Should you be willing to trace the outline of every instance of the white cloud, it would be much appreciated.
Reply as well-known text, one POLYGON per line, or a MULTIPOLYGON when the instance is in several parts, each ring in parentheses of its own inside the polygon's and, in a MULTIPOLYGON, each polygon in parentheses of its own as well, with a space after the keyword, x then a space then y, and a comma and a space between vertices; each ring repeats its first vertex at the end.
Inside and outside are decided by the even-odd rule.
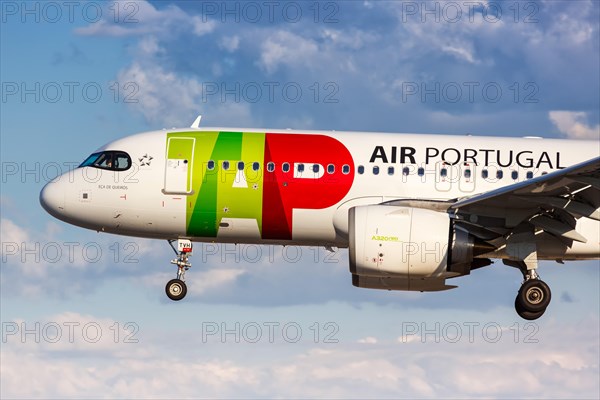
MULTIPOLYGON (((237 278, 247 272, 245 269, 219 268, 220 269, 200 270, 191 269, 189 273, 194 273, 193 279, 186 280, 189 286, 188 297, 198 297, 209 296, 217 291, 232 288, 237 278)), ((156 273, 149 275, 145 275, 137 279, 153 289, 163 288, 166 283, 175 277, 175 267, 173 267, 173 271, 169 273, 165 272, 156 273)))
MULTIPOLYGON (((115 36, 115 37, 132 35, 133 34, 140 34, 141 32, 138 30, 127 29, 123 26, 112 24, 104 20, 99 21, 84 27, 80 27, 75 29, 76 33, 83 36, 115 36)), ((143 33, 149 33, 148 31, 144 31, 143 33)))
POLYGON ((144 118, 153 124, 162 124, 164 128, 180 127, 192 121, 200 113, 206 115, 212 124, 227 126, 246 125, 251 126, 255 123, 248 104, 241 102, 222 101, 219 93, 202 96, 207 86, 214 88, 215 82, 203 82, 195 77, 185 77, 168 70, 153 62, 143 61, 136 61, 118 73, 118 80, 125 82, 135 82, 140 91, 136 93, 137 103, 130 103, 129 106, 135 111, 141 113, 144 118))
POLYGON ((427 14, 424 10, 425 5, 421 3, 421 10, 415 14, 406 13, 401 3, 391 3, 392 11, 396 13, 398 20, 398 29, 393 36, 398 40, 401 47, 402 58, 418 58, 434 53, 443 53, 470 64, 478 64, 482 61, 477 55, 475 43, 481 37, 499 32, 503 27, 502 20, 495 23, 486 22, 481 14, 475 13, 471 16, 472 20, 465 15, 455 23, 448 23, 440 17, 440 13, 445 18, 452 18, 441 11, 427 14))
POLYGON ((191 16, 173 4, 159 10, 147 1, 136 1, 134 7, 124 7, 122 3, 116 2, 106 3, 103 11, 101 20, 83 27, 76 28, 75 32, 80 35, 87 36, 113 36, 117 37, 146 35, 150 34, 167 36, 178 31, 190 31, 197 36, 202 36, 214 31, 217 23, 204 17, 191 16))
POLYGON ((381 38, 377 34, 370 32, 355 29, 345 30, 341 30, 328 28, 323 30, 321 33, 322 37, 327 40, 339 50, 346 48, 356 51, 368 45, 376 43, 381 38))
POLYGON ((139 90, 136 94, 137 103, 131 103, 131 107, 142 114, 150 122, 167 124, 163 127, 182 126, 182 121, 187 121, 191 119, 201 111, 200 99, 202 92, 202 84, 194 77, 185 78, 166 70, 159 65, 148 63, 143 64, 137 61, 118 73, 118 80, 124 82, 134 82, 139 90))
MULTIPOLYGON (((594 8, 593 0, 582 0, 575 3, 569 2, 560 3, 563 7, 556 10, 552 16, 552 22, 546 34, 556 41, 559 41, 562 45, 571 46, 579 46, 592 42, 593 38, 598 36, 598 26, 597 21, 587 19, 590 15, 594 15, 598 12, 594 8)), ((545 6, 551 5, 546 2, 545 6)))
POLYGON ((193 25, 193 33, 197 36, 202 36, 210 33, 214 31, 216 27, 216 22, 211 20, 204 19, 195 15, 191 20, 193 25))
POLYGON ((132 349, 128 349, 124 346, 116 346, 116 344, 132 345, 140 342, 139 325, 133 322, 127 323, 118 322, 108 318, 68 311, 64 311, 58 314, 49 316, 34 322, 23 319, 17 319, 10 321, 11 325, 16 323, 19 331, 13 335, 14 324, 9 330, 5 330, 5 342, 17 344, 20 350, 52 354, 65 351, 101 354, 108 351, 112 356, 132 355, 128 350, 134 350, 136 355, 143 355, 144 350, 138 346, 132 346, 132 349), (25 332, 35 332, 39 333, 37 338, 32 334, 31 341, 25 332))
MULTIPOLYGON (((62 244, 57 242, 55 234, 58 228, 53 222, 49 223, 46 231, 41 230, 35 232, 29 231, 19 226, 9 219, 4 218, 0 220, 0 232, 2 243, 1 253, 4 274, 21 273, 28 277, 30 282, 25 283, 25 288, 31 293, 36 292, 40 289, 38 285, 32 283, 46 278, 52 270, 62 269, 64 259, 68 257, 62 244)), ((82 252, 73 252, 73 261, 69 266, 74 267, 80 267, 85 263, 80 256, 82 252)), ((12 281, 12 287, 18 287, 20 282, 12 281)))
POLYGON ((142 38, 139 43, 136 50, 139 56, 146 57, 152 57, 159 54, 164 54, 165 50, 159 46, 157 38, 154 36, 147 36, 142 38))
POLYGON ((358 343, 367 344, 375 344, 378 342, 377 338, 376 338, 372 336, 367 336, 367 337, 359 339, 358 342, 358 343))
POLYGON ((24 243, 29 241, 29 236, 27 232, 23 229, 10 220, 5 218, 0 218, 0 235, 3 245, 1 250, 3 255, 6 249, 6 244, 10 243, 19 244, 24 243))
POLYGON ((174 71, 167 70, 161 58, 166 50, 159 45, 158 39, 154 36, 142 38, 133 52, 134 61, 118 73, 117 80, 124 82, 135 82, 137 91, 134 96, 137 101, 128 103, 129 107, 140 114, 153 125, 160 124, 165 128, 178 127, 184 126, 189 123, 200 113, 204 114, 211 123, 225 126, 246 125, 250 126, 254 123, 249 104, 242 102, 223 101, 218 83, 209 80, 203 81, 196 75, 184 76, 174 71), (206 92, 207 87, 217 92, 206 92))
POLYGON ((549 111, 549 117, 552 122, 562 134, 571 139, 600 139, 600 124, 593 126, 589 125, 587 121, 587 114, 584 112, 562 111, 549 111))
POLYGON ((155 241, 147 239, 125 238, 102 234, 78 228, 78 236, 64 238, 63 225, 50 221, 43 227, 36 229, 20 226, 10 219, 3 217, 0 221, 0 228, 2 268, 0 272, 0 281, 2 296, 6 299, 17 297, 46 298, 51 297, 56 298, 73 297, 84 293, 88 294, 99 287, 106 279, 119 275, 126 277, 135 272, 135 267, 141 259, 156 250, 155 241), (68 281, 68 291, 64 288, 68 281))
POLYGON ((235 36, 224 36, 219 42, 219 46, 229 52, 233 52, 237 50, 239 47, 240 39, 238 35, 233 35, 235 36))
POLYGON ((109 397, 196 397, 200 386, 203 397, 223 397, 388 398, 407 397, 412 398, 465 397, 520 398, 597 398, 600 390, 598 362, 598 320, 593 318, 588 321, 556 323, 513 324, 499 342, 484 341, 478 334, 472 343, 466 337, 455 343, 429 341, 405 343, 390 342, 357 347, 353 342, 335 344, 314 343, 310 334, 305 342, 291 343, 278 339, 271 343, 265 339, 257 343, 235 342, 232 333, 225 342, 202 343, 201 332, 194 335, 180 330, 181 324, 158 332, 141 324, 137 336, 139 343, 123 343, 122 337, 115 342, 112 319, 65 312, 41 322, 53 321, 62 326, 67 322, 77 322, 73 343, 64 338, 58 343, 35 343, 31 334, 23 341, 19 335, 8 336, 0 349, 1 397, 33 397, 43 393, 45 397, 86 397, 100 392, 109 397), (95 344, 81 340, 81 328, 87 323, 98 323, 107 337, 95 344), (526 335, 535 332, 538 343, 524 343, 524 336, 515 337, 515 332, 526 335), (23 376, 32 376, 27 385, 23 385, 23 376))
POLYGON ((470 63, 477 63, 473 55, 473 50, 466 47, 461 47, 450 45, 446 46, 442 46, 441 50, 448 53, 456 56, 457 58, 465 60, 470 63))
POLYGON ((416 335, 403 335, 405 336, 400 336, 395 340, 399 343, 403 343, 403 344, 420 341, 422 339, 416 335))
POLYGON ((197 360, 183 358, 175 359, 166 355, 154 354, 150 359, 133 355, 117 359, 109 351, 103 356, 92 357, 88 354, 82 353, 80 361, 54 355, 50 357, 51 363, 45 355, 27 353, 23 354, 18 351, 2 350, 2 398, 24 397, 28 398, 37 397, 42 393, 45 398, 71 398, 96 397, 100 392, 109 397, 168 398, 196 397, 200 393, 209 397, 226 396, 235 394, 242 395, 244 387, 256 390, 257 372, 251 366, 243 367, 227 361, 197 360), (23 376, 33 376, 27 384, 23 386, 23 376), (107 365, 106 359, 113 361, 107 365))
POLYGON ((319 53, 319 49, 316 43, 312 40, 283 30, 279 30, 269 35, 261 46, 260 62, 260 66, 270 73, 276 72, 280 65, 310 67, 314 64, 319 53))

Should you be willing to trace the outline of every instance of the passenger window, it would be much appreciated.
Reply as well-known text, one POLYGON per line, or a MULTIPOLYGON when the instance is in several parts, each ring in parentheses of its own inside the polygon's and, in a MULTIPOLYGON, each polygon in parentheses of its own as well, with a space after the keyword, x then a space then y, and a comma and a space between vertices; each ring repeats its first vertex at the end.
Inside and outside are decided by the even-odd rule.
POLYGON ((471 178, 471 171, 470 169, 466 169, 464 172, 464 177, 468 179, 471 178))
POLYGON ((483 170, 482 171, 482 177, 483 179, 487 179, 489 174, 488 175, 488 171, 489 170, 485 169, 483 170))
POLYGON ((533 173, 532 171, 528 171, 526 174, 527 179, 532 179, 533 177, 533 173))
POLYGON ((374 175, 378 175, 379 173, 379 167, 377 166, 373 166, 373 170, 372 171, 374 175))
POLYGON ((418 167, 418 174, 419 176, 423 176, 425 171, 424 168, 420 167, 419 169, 418 167))
POLYGON ((364 166, 360 165, 360 167, 359 165, 357 169, 358 173, 359 174, 363 174, 364 172, 364 166))
POLYGON ((329 164, 327 167, 327 171, 329 174, 333 174, 335 171, 335 166, 333 164, 329 164))
POLYGON ((269 172, 273 172, 275 170, 275 166, 274 162, 271 162, 267 163, 267 171, 269 172))
POLYGON ((516 171, 512 171, 511 173, 511 177, 513 180, 517 180, 518 178, 518 172, 516 171))
POLYGON ((313 164, 312 169, 313 173, 318 174, 320 170, 320 165, 318 164, 313 164))
POLYGON ((442 168, 440 171, 441 178, 442 177, 446 177, 447 175, 447 170, 446 168, 442 168))
POLYGON ((230 165, 229 161, 224 161, 223 160, 222 165, 223 170, 228 170, 230 165))
POLYGON ((242 171, 243 169, 244 171, 244 163, 245 162, 241 161, 239 162, 238 162, 237 166, 238 170, 242 171))
POLYGON ((498 170, 496 174, 497 179, 502 179, 503 177, 503 172, 502 170, 498 170))
POLYGON ((350 166, 346 164, 344 165, 343 165, 342 169, 342 173, 345 174, 349 174, 350 172, 350 166))
POLYGON ((215 162, 213 160, 209 160, 207 164, 207 169, 209 170, 213 170, 215 167, 215 162))
POLYGON ((286 162, 282 164, 282 171, 286 173, 289 172, 290 168, 290 164, 286 162))
POLYGON ((405 176, 409 175, 409 169, 408 167, 404 167, 402 171, 403 175, 405 176))
POLYGON ((257 162, 253 162, 252 167, 253 171, 258 171, 260 168, 260 164, 257 162))
POLYGON ((389 166, 388 169, 388 175, 394 175, 395 170, 393 166, 389 166))
POLYGON ((302 173, 304 170, 304 164, 301 163, 297 165, 297 168, 298 172, 302 173))

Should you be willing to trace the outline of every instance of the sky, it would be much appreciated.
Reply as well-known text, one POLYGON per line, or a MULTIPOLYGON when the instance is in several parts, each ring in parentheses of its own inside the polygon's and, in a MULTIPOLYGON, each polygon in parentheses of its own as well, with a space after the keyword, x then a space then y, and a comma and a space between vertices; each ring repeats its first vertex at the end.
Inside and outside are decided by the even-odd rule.
POLYGON ((93 150, 114 139, 142 131, 187 126, 201 113, 203 126, 376 131, 495 136, 600 139, 600 5, 599 1, 436 2, 284 2, 142 1, 0 2, 0 135, 1 176, 0 365, 0 398, 254 398, 258 397, 351 398, 600 398, 600 262, 541 262, 539 272, 554 292, 547 314, 535 322, 522 321, 514 312, 514 298, 521 282, 521 273, 499 262, 452 281, 459 288, 439 293, 385 292, 352 287, 346 250, 331 252, 315 247, 195 245, 186 299, 177 303, 167 300, 163 285, 175 275, 172 251, 166 242, 108 235, 73 227, 52 218, 39 206, 38 195, 44 184, 85 159, 93 150))

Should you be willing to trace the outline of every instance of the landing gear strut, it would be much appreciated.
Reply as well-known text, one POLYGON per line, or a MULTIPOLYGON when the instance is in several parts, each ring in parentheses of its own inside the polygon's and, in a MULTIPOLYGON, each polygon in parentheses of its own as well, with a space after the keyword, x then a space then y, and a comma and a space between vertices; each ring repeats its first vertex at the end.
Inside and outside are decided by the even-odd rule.
POLYGON ((185 272, 192 266, 188 259, 192 254, 192 244, 190 240, 184 239, 179 239, 177 240, 170 240, 168 241, 178 258, 171 260, 171 264, 175 264, 177 267, 177 276, 175 279, 171 279, 167 284, 165 288, 166 295, 173 301, 178 301, 184 298, 187 293, 187 287, 185 283, 185 272), (177 248, 172 244, 177 241, 177 248))

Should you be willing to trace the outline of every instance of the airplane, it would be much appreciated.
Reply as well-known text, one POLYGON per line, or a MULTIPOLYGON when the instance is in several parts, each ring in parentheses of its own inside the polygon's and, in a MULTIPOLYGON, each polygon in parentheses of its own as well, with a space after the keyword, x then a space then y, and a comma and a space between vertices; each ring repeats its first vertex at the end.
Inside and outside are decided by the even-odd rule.
POLYGON ((538 260, 587 260, 600 258, 600 141, 580 140, 416 134, 200 127, 200 115, 189 128, 160 130, 136 134, 109 143, 96 150, 77 167, 46 184, 40 192, 40 204, 50 215, 73 225, 106 233, 167 240, 176 254, 177 276, 166 284, 165 291, 170 300, 179 301, 186 296, 185 272, 191 267, 192 242, 203 242, 319 246, 329 249, 348 248, 352 285, 362 288, 414 291, 438 291, 456 288, 447 281, 493 263, 494 258, 521 271, 523 279, 515 300, 516 313, 527 321, 542 317, 551 301, 551 290, 538 274, 538 260))

